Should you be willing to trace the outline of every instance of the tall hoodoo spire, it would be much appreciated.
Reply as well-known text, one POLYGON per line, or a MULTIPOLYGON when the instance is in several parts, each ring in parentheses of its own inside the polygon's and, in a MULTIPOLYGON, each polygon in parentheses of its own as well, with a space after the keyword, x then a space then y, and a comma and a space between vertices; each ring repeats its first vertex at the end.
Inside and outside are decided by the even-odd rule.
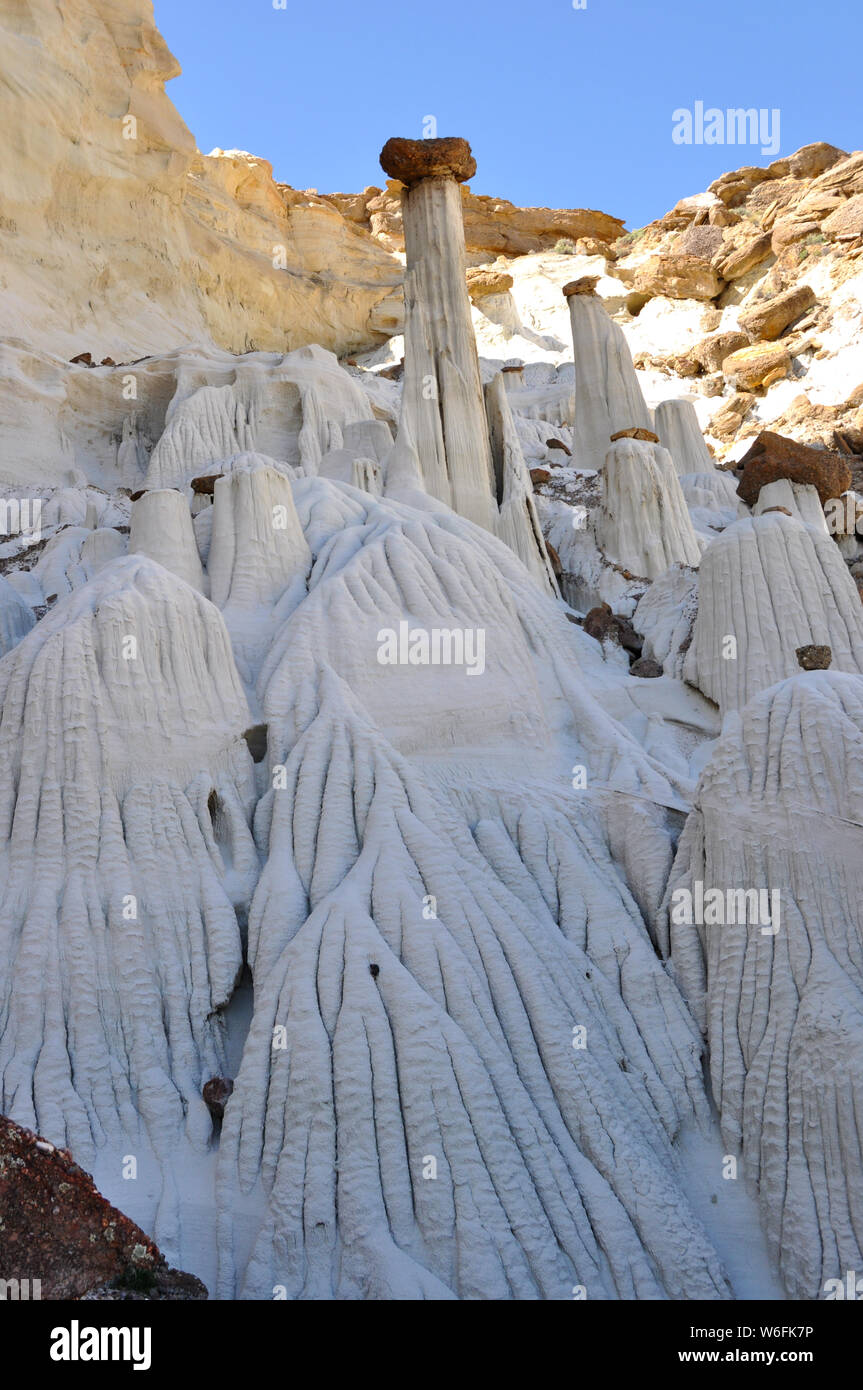
POLYGON ((412 440, 419 456, 426 490, 461 514, 489 529, 495 529, 494 474, 466 276, 465 242, 459 184, 472 177, 477 168, 468 143, 460 138, 417 140, 392 138, 385 145, 379 158, 384 172, 404 184, 403 215, 407 269, 405 280, 405 376, 400 430, 412 440))
POLYGON ((572 331, 576 384, 574 444, 574 456, 579 467, 601 470, 607 452, 610 435, 631 427, 652 428, 651 416, 642 394, 625 336, 621 328, 610 319, 601 300, 595 292, 597 277, 584 277, 563 286, 569 307, 572 331))

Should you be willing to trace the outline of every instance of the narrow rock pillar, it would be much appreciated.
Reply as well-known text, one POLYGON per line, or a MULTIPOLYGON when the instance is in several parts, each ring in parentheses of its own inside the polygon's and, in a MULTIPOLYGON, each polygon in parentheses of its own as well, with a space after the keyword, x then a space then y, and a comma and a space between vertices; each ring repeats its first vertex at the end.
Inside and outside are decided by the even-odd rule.
POLYGON ((393 138, 384 147, 379 160, 386 174, 404 183, 403 216, 407 268, 405 279, 405 368, 400 433, 417 453, 426 490, 471 520, 493 531, 497 512, 492 458, 466 278, 465 240, 459 184, 473 176, 477 166, 464 139, 413 140, 393 138))

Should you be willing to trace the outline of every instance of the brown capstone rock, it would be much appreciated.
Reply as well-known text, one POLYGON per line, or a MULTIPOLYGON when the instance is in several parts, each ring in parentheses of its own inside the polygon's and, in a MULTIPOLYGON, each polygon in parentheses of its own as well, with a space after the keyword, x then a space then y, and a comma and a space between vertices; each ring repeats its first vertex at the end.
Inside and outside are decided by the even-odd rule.
POLYGON ((206 1298, 206 1289, 196 1278, 171 1270, 155 1244, 136 1224, 107 1202, 97 1190, 91 1176, 76 1164, 68 1152, 0 1115, 0 1279, 32 1281, 39 1280, 41 1299, 78 1299, 98 1289, 102 1298, 124 1297, 124 1288, 150 1298, 174 1296, 160 1291, 173 1277, 191 1284, 181 1297, 206 1298))
POLYGON ((811 484, 817 488, 822 505, 832 498, 837 498, 850 489, 852 481, 851 470, 845 458, 837 453, 803 444, 771 431, 762 431, 739 463, 742 474, 737 488, 738 494, 747 504, 754 505, 762 487, 781 478, 800 484, 811 484))
POLYGON ((760 515, 764 515, 775 512, 783 514, 790 517, 794 514, 789 509, 783 506, 775 505, 764 509, 760 515))
POLYGON ((563 451, 567 456, 571 456, 571 449, 562 441, 555 438, 550 438, 546 440, 546 449, 554 449, 563 451))
POLYGON ((468 269, 466 277, 468 292, 472 301, 476 301, 491 295, 505 293, 511 290, 514 284, 513 277, 505 272, 481 268, 468 269))
POLYGON ((549 470, 540 467, 530 468, 530 475, 531 481, 534 486, 546 483, 550 480, 551 476, 549 470))
POLYGON ((796 649, 796 657, 801 668, 806 671, 829 669, 832 659, 832 651, 829 645, 808 644, 796 649))
POLYGON ((386 174, 409 187, 427 178, 450 178, 462 183, 475 175, 477 166, 468 142, 460 137, 449 137, 421 140, 393 137, 386 142, 380 154, 380 164, 386 174))
POLYGON ((586 276, 567 283, 563 286, 562 293, 567 298, 578 295, 590 295, 595 293, 597 284, 600 277, 596 276, 586 276))
POLYGON ((222 472, 208 475, 201 475, 192 479, 190 485, 193 492, 197 495, 213 495, 216 481, 224 476, 222 472))
POLYGON ((610 441, 615 442, 624 438, 629 438, 658 444, 660 441, 658 435, 652 431, 643 427, 629 427, 618 431, 610 435, 610 441))

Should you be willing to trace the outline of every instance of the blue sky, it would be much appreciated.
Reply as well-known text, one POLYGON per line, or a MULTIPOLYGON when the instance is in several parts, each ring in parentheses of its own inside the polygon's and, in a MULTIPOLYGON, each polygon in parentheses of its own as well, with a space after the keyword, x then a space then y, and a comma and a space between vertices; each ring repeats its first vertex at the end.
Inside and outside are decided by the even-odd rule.
POLYGON ((434 116, 438 134, 468 137, 479 167, 471 188, 527 205, 595 207, 622 217, 631 229, 661 215, 681 197, 702 190, 724 170, 771 161, 758 146, 674 143, 672 115, 677 109, 741 107, 780 111, 780 155, 822 138, 849 150, 861 147, 859 60, 863 45, 863 9, 858 0, 656 0, 587 0, 584 10, 565 0, 390 0, 387 4, 341 0, 287 0, 287 9, 274 9, 273 0, 155 0, 156 20, 184 73, 167 85, 169 94, 205 152, 216 146, 246 149, 271 160, 277 178, 298 188, 352 192, 384 181, 376 157, 389 135, 422 137, 424 118, 434 116))

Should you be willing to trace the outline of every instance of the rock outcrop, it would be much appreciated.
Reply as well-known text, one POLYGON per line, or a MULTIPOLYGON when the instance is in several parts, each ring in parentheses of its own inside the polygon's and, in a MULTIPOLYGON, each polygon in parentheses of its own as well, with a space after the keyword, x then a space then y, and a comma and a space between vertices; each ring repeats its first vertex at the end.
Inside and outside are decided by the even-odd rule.
POLYGON ((91 1177, 76 1164, 69 1153, 0 1115, 0 1279, 5 1280, 7 1300, 10 1296, 32 1300, 115 1299, 206 1300, 207 1290, 195 1276, 170 1268, 149 1236, 99 1194, 91 1177))
POLYGON ((0 95, 0 117, 5 128, 28 129, 29 139, 11 144, 3 161, 0 260, 4 283, 4 330, 29 344, 73 357, 87 348, 97 362, 108 356, 117 362, 189 344, 211 343, 234 352, 262 349, 285 351, 313 341, 339 353, 374 345, 400 326, 374 322, 402 279, 400 267, 390 254, 324 202, 276 186, 268 162, 236 150, 203 156, 164 91, 164 84, 181 70, 154 25, 150 0, 128 0, 121 8, 102 0, 75 0, 62 6, 27 4, 2 31, 3 71, 22 74, 0 95))

